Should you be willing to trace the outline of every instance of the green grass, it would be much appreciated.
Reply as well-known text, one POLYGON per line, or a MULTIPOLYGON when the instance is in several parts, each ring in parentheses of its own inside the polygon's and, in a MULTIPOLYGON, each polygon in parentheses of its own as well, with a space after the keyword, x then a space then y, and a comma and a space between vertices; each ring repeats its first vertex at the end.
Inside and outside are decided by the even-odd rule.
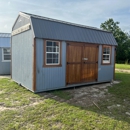
POLYGON ((56 90, 51 92, 52 94, 57 96, 63 99, 68 100, 72 98, 72 95, 68 92, 66 92, 62 90, 56 90))
POLYGON ((30 104, 31 103, 33 99, 38 98, 38 97, 39 96, 34 94, 22 87, 17 84, 9 79, 0 79, 0 103, 4 104, 5 107, 17 107, 30 104))
MULTIPOLYGON (((98 105, 101 110, 94 106, 87 108, 83 108, 79 106, 75 106, 64 102, 60 102, 51 98, 46 98, 46 96, 51 94, 51 93, 34 94, 24 88, 19 86, 14 82, 8 79, 0 79, 0 130, 54 130, 93 130, 91 129, 98 130, 130 130, 130 120, 129 116, 125 114, 126 111, 130 113, 130 91, 129 87, 130 81, 130 74, 120 73, 116 73, 116 78, 123 81, 121 83, 110 88, 109 87, 109 92, 113 94, 113 96, 106 100, 106 99, 102 100, 98 105), (106 108, 109 106, 115 105, 118 104, 122 105, 111 109, 106 108), (9 108, 1 111, 1 107, 9 108), (122 101, 125 99, 127 102, 122 101)), ((71 98, 70 95, 63 90, 58 91, 53 91, 51 95, 56 95, 60 98, 64 98, 66 100, 71 98), (67 99, 63 97, 68 96, 67 99)))
POLYGON ((115 64, 115 68, 118 69, 123 69, 130 70, 130 65, 126 64, 115 64))
MULTIPOLYGON (((97 113, 105 115, 117 120, 120 122, 121 121, 125 121, 129 123, 130 125, 130 116, 129 116, 124 113, 129 112, 130 114, 130 108, 129 110, 130 106, 130 73, 126 73, 116 72, 116 80, 120 80, 121 81, 120 84, 116 84, 111 87, 108 87, 108 92, 112 94, 112 96, 110 98, 102 100, 99 104, 98 104, 101 110, 98 109, 94 106, 93 106, 88 109, 97 113), (110 108, 108 110, 108 107, 112 107, 110 108)), ((123 127, 122 129, 124 129, 123 127)))
POLYGON ((116 72, 116 79, 122 82, 120 84, 116 84, 111 88, 109 88, 109 92, 115 95, 119 98, 125 99, 126 98, 130 99, 130 73, 122 73, 116 72))

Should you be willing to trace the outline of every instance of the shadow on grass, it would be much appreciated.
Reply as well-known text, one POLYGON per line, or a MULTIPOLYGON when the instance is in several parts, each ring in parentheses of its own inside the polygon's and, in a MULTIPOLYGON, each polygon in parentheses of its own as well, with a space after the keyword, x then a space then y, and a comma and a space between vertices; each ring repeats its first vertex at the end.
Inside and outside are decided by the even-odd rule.
MULTIPOLYGON (((72 92, 73 90, 74 92, 74 88, 71 88, 59 90, 47 92, 42 93, 38 93, 39 96, 56 100, 57 101, 62 103, 66 103, 74 106, 79 108, 83 110, 86 110, 94 112, 98 114, 99 116, 102 115, 109 117, 112 119, 119 120, 117 121, 122 121, 130 123, 130 88, 130 73, 123 73, 117 72, 116 75, 116 80, 120 80, 122 82, 118 84, 115 84, 111 87, 108 88, 108 94, 109 92, 111 96, 105 98, 99 102, 98 103, 99 108, 94 105, 86 107, 87 106, 81 106, 76 104, 76 102, 70 102, 71 98, 72 100, 74 96, 72 92)), ((82 85, 81 88, 83 87, 82 85)))

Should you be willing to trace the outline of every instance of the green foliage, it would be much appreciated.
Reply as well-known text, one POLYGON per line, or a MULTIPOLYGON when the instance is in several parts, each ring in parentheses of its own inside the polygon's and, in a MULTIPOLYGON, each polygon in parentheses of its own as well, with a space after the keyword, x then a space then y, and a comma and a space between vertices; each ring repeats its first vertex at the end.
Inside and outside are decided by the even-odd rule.
POLYGON ((130 36, 127 32, 126 34, 124 31, 123 32, 119 26, 119 22, 113 22, 115 21, 111 18, 109 19, 103 23, 101 23, 100 28, 104 30, 106 30, 112 32, 118 44, 117 48, 116 57, 116 61, 117 63, 121 63, 124 62, 122 63, 129 62, 130 60, 130 36))

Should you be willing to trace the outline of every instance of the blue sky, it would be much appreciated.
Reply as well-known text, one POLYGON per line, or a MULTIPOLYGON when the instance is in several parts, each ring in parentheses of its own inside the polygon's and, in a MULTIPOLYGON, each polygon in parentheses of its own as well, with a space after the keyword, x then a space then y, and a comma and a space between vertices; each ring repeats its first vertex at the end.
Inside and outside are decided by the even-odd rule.
POLYGON ((100 24, 109 19, 109 18, 113 18, 115 22, 116 21, 119 21, 120 23, 119 25, 123 31, 130 31, 130 0, 0 0, 0 32, 11 32, 11 29, 18 15, 19 11, 21 11, 34 14, 43 16, 57 19, 75 23, 96 27, 100 28, 100 24))

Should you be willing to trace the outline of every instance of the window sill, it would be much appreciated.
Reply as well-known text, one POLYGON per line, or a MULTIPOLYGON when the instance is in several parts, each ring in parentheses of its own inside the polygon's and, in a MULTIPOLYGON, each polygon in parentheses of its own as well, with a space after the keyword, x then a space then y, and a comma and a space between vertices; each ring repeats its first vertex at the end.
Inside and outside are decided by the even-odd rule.
POLYGON ((111 63, 103 63, 100 65, 111 65, 111 63))
POLYGON ((61 67, 63 65, 60 64, 58 65, 43 65, 43 67, 53 67, 51 68, 56 67, 61 67))

